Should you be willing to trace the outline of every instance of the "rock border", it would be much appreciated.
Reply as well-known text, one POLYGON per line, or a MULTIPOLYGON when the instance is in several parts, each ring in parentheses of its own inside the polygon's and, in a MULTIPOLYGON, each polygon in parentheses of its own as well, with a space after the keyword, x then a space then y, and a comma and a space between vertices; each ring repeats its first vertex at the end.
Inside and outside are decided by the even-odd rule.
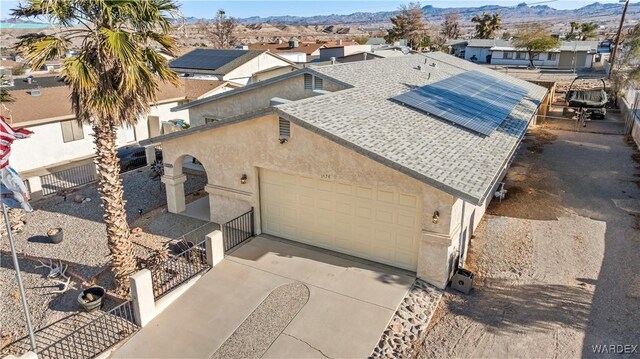
POLYGON ((419 279, 416 279, 396 311, 390 322, 369 358, 401 358, 414 357, 419 349, 419 341, 426 330, 433 315, 443 295, 443 291, 434 287, 419 279))

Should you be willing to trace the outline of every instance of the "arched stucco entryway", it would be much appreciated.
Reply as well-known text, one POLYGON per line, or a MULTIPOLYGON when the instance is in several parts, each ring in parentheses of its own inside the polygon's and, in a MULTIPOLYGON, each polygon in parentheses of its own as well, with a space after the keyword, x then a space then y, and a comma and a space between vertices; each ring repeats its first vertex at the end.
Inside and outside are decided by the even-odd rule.
POLYGON ((166 187, 167 203, 168 211, 172 213, 180 214, 199 219, 209 221, 211 220, 210 209, 209 196, 197 199, 187 204, 186 201, 185 184, 189 176, 202 176, 206 178, 207 183, 209 179, 208 173, 203 164, 193 156, 188 154, 181 154, 173 160, 167 159, 167 163, 164 168, 165 173, 162 180, 166 187))

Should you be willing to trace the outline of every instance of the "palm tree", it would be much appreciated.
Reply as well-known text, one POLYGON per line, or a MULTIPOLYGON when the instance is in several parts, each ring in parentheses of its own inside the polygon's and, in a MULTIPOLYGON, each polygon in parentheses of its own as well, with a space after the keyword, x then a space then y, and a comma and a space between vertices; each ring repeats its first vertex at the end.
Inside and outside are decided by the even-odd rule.
MULTIPOLYGON (((0 88, 0 103, 9 102, 14 102, 14 99, 12 95, 4 88, 0 88)), ((4 77, 4 75, 1 76, 4 77)))
POLYGON ((481 15, 476 15, 470 20, 475 23, 476 23, 475 27, 476 31, 475 37, 481 39, 492 39, 496 31, 501 29, 501 18, 499 13, 491 14, 485 12, 481 15))
POLYGON ((30 34, 23 36, 17 46, 26 56, 34 69, 41 67, 46 60, 65 55, 74 41, 82 43, 75 54, 64 59, 61 74, 71 88, 72 107, 79 122, 92 125, 97 158, 96 162, 100 176, 99 187, 106 226, 108 246, 111 253, 111 268, 115 277, 116 293, 126 295, 128 291, 128 277, 137 267, 126 216, 119 163, 116 153, 116 131, 118 127, 135 125, 139 116, 148 113, 149 104, 154 102, 159 80, 178 84, 177 75, 168 68, 167 61, 154 50, 153 46, 157 46, 172 54, 175 40, 170 34, 172 21, 178 14, 178 5, 172 0, 23 0, 19 7, 11 12, 16 17, 43 17, 60 26, 60 30, 50 35, 42 34, 30 34))

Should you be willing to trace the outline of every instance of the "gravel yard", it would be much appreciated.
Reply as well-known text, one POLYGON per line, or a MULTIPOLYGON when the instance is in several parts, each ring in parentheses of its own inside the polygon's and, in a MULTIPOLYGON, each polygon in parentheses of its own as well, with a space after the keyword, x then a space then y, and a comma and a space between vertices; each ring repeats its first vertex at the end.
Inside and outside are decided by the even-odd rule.
MULTIPOLYGON (((95 184, 90 184, 64 196, 56 196, 34 203, 35 211, 25 215, 26 223, 22 232, 14 236, 18 253, 45 258, 59 259, 69 266, 69 270, 89 280, 101 273, 98 284, 108 287, 108 273, 109 251, 106 244, 106 234, 99 197, 95 184), (51 244, 45 234, 50 227, 61 227, 64 231, 64 242, 57 244, 51 244), (73 200, 77 195, 91 200, 77 203, 73 200)), ((134 238, 136 256, 145 257, 151 253, 150 249, 157 248, 169 240, 177 238, 202 226, 206 222, 168 213, 164 208, 166 201, 164 187, 159 180, 150 178, 147 168, 123 174, 123 179, 128 219, 131 227, 141 227, 144 233, 134 238)), ((61 295, 50 293, 59 286, 46 277, 48 268, 35 268, 37 262, 21 259, 20 264, 35 328, 40 328, 78 311, 77 299, 79 284, 75 284, 75 289, 61 295)), ((0 266, 0 291, 4 298, 0 307, 0 348, 26 333, 21 305, 7 241, 3 240, 1 245, 2 255, 0 266)), ((187 202, 200 197, 207 178, 196 176, 188 176, 184 191, 189 194, 187 202)))
POLYGON ((468 266, 477 273, 473 291, 468 296, 448 289, 436 313, 434 323, 423 344, 422 358, 552 358, 599 357, 593 350, 596 345, 639 345, 640 326, 640 265, 636 259, 640 249, 640 231, 637 208, 640 202, 640 187, 634 183, 640 175, 640 157, 622 136, 542 130, 530 132, 506 178, 508 193, 503 203, 493 202, 471 242, 468 266))

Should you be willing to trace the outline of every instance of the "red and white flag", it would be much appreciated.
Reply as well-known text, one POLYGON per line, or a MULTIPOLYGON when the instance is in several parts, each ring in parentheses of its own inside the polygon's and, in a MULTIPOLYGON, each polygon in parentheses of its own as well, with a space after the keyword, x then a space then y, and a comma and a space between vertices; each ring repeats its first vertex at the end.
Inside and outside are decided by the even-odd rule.
POLYGON ((24 128, 18 129, 14 129, 8 124, 3 116, 0 116, 0 169, 6 167, 9 163, 9 157, 12 143, 17 139, 21 139, 29 137, 33 132, 28 130, 24 128))
POLYGON ((21 139, 29 137, 33 132, 25 129, 14 129, 6 122, 4 117, 0 116, 0 200, 6 205, 12 208, 21 208, 28 212, 34 211, 28 202, 30 198, 28 191, 24 183, 17 172, 9 166, 9 159, 12 143, 17 139, 21 139))

